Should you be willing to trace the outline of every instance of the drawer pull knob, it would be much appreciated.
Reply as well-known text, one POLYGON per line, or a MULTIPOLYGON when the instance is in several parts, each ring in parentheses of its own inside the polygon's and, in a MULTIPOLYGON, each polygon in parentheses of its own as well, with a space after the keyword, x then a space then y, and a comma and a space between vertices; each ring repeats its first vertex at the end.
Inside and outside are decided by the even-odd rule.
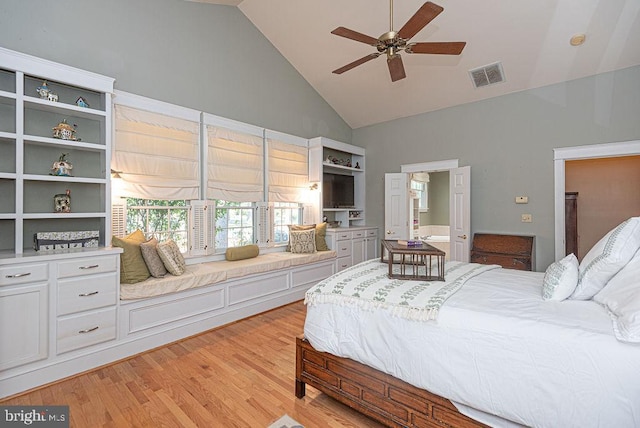
POLYGON ((87 269, 91 269, 99 267, 99 265, 97 264, 95 265, 81 266, 78 268, 83 270, 87 269))
POLYGON ((342 251, 346 251, 347 249, 348 248, 344 247, 343 246, 342 251))
POLYGON ((21 273, 10 275, 6 275, 6 278, 18 278, 28 276, 32 274, 29 272, 25 273, 21 273))
POLYGON ((88 333, 96 330, 100 327, 99 326, 95 326, 95 327, 87 329, 81 330, 77 333, 81 334, 88 333))
POLYGON ((98 291, 92 291, 94 292, 83 293, 79 294, 79 297, 85 297, 95 295, 99 293, 98 291))

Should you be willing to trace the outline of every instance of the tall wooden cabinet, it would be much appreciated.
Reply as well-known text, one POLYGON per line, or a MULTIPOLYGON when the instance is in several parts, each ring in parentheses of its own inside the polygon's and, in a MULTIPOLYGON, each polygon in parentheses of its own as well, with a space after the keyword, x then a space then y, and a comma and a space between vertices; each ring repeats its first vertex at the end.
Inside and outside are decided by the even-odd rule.
POLYGON ((578 250, 578 226, 577 221, 578 199, 578 192, 565 192, 565 250, 567 255, 572 253, 577 257, 579 257, 578 250))

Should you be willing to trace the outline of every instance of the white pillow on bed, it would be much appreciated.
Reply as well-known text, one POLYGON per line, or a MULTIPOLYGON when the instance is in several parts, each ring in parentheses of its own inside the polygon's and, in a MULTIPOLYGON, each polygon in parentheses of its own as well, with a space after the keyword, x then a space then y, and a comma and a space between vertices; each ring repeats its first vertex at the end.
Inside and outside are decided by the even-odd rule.
POLYGON ((592 248, 583 259, 579 267, 579 283, 571 298, 581 300, 589 300, 606 285, 608 281, 628 263, 640 247, 640 217, 632 217, 619 225, 608 233, 599 241, 592 248))
POLYGON ((613 322, 614 334, 618 340, 626 342, 640 343, 640 251, 638 251, 632 260, 608 282, 604 289, 595 295, 593 300, 605 306, 608 310, 613 322))
POLYGON ((551 264, 547 269, 543 281, 542 295, 544 300, 548 300, 561 301, 567 299, 574 291, 577 285, 578 281, 579 263, 575 255, 572 253, 561 260, 551 264))

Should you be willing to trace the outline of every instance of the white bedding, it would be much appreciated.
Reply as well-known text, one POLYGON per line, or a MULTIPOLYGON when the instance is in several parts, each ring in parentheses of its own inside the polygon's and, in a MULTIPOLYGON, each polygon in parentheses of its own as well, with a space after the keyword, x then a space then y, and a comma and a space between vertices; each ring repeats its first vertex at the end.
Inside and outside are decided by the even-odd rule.
POLYGON ((413 321, 393 316, 383 309, 370 310, 354 305, 336 305, 321 303, 308 306, 304 334, 315 349, 358 361, 449 399, 465 414, 495 426, 509 425, 492 419, 484 419, 475 409, 524 425, 540 427, 640 427, 640 346, 618 342, 614 337, 611 320, 603 307, 592 301, 544 301, 541 296, 542 273, 496 269, 471 278, 440 310, 437 321, 413 321))

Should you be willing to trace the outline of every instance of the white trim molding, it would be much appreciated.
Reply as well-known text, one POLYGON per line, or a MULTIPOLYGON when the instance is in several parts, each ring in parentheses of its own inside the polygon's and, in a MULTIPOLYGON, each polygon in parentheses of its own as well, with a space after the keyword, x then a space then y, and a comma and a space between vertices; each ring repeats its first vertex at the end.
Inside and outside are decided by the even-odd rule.
POLYGON ((401 173, 424 172, 433 172, 444 171, 457 168, 459 167, 459 159, 451 159, 449 160, 436 161, 421 163, 409 164, 401 165, 401 173))
POLYGON ((554 149, 554 201, 555 223, 555 261, 561 260, 566 255, 565 238, 565 161, 572 160, 615 157, 640 155, 640 140, 631 140, 633 141, 598 144, 560 148, 554 149))

